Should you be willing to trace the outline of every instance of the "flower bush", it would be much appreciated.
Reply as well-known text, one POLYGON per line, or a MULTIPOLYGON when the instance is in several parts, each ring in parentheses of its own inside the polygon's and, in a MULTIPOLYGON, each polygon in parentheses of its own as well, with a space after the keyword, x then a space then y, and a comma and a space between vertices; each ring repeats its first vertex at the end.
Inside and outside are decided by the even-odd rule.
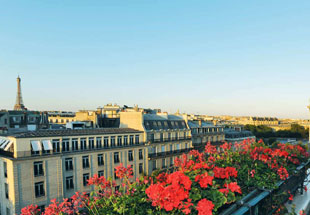
MULTIPOLYGON (((141 177, 133 181, 132 176, 133 172, 131 166, 125 167, 122 164, 115 169, 115 174, 120 180, 120 186, 116 186, 116 182, 109 178, 94 176, 88 180, 89 186, 95 186, 96 190, 89 195, 78 192, 69 199, 58 202, 54 199, 42 214, 48 215, 55 214, 147 214, 191 214, 206 215, 217 214, 224 208, 235 202, 254 188, 274 188, 278 181, 287 179, 301 162, 305 162, 309 156, 304 146, 298 145, 279 144, 272 147, 265 146, 262 141, 247 140, 242 143, 230 144, 226 143, 218 148, 207 142, 204 153, 193 150, 188 154, 175 159, 173 171, 162 172, 152 177, 141 177)), ((29 215, 36 215, 41 213, 36 206, 32 205, 22 209, 22 214, 29 215)))

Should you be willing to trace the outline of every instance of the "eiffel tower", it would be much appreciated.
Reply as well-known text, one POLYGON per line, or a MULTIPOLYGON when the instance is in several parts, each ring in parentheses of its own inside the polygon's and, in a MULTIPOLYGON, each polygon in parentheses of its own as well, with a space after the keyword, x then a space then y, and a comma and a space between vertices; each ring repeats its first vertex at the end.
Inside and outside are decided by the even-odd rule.
POLYGON ((26 110, 25 105, 24 107, 21 91, 21 80, 19 76, 17 78, 17 92, 16 103, 14 107, 14 110, 26 110))

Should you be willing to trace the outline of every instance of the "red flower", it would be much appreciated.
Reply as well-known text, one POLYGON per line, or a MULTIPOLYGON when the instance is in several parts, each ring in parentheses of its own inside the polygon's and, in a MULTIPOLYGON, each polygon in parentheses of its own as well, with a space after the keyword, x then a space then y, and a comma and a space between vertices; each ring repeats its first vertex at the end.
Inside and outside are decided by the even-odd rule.
POLYGON ((186 207, 189 203, 183 203, 189 196, 189 192, 192 183, 189 177, 185 175, 180 171, 178 171, 168 175, 166 182, 163 182, 150 185, 145 191, 148 196, 152 202, 152 206, 158 206, 165 209, 166 211, 170 211, 176 208, 184 208, 187 213, 190 206, 186 207))
POLYGON ((207 172, 201 175, 197 175, 195 178, 195 182, 197 182, 197 180, 202 188, 206 188, 209 186, 207 185, 212 185, 213 183, 214 176, 213 178, 213 176, 209 176, 207 172))
POLYGON ((21 215, 35 215, 39 214, 40 210, 39 210, 37 205, 33 206, 35 205, 30 205, 24 208, 22 208, 21 213, 21 215))
POLYGON ((228 179, 231 175, 231 177, 237 177, 238 171, 233 167, 228 167, 224 168, 218 167, 214 167, 213 171, 214 173, 214 177, 217 178, 226 179, 224 178, 228 179))
POLYGON ((252 171, 251 169, 250 176, 253 178, 255 174, 255 169, 253 169, 252 171))
POLYGON ((291 202, 293 199, 293 195, 291 193, 289 199, 291 202))
POLYGON ((214 204, 210 201, 204 198, 205 199, 200 200, 198 203, 196 208, 198 212, 198 215, 212 215, 212 211, 214 207, 214 204))
POLYGON ((220 189, 218 191, 222 193, 223 193, 226 197, 229 192, 229 189, 225 188, 220 189))
POLYGON ((241 189, 239 185, 237 185, 237 182, 232 182, 228 184, 227 187, 227 188, 233 192, 236 192, 242 194, 242 193, 241 189))
POLYGON ((68 214, 73 214, 76 212, 73 210, 72 203, 68 202, 68 199, 63 199, 65 200, 61 203, 57 202, 56 199, 52 199, 51 202, 53 203, 49 205, 49 206, 45 208, 45 215, 51 215, 68 214))
POLYGON ((129 178, 133 177, 133 171, 131 165, 130 166, 129 164, 127 168, 123 167, 123 166, 122 162, 119 166, 115 167, 115 172, 117 177, 121 179, 124 178, 129 178))
POLYGON ((218 167, 214 167, 213 171, 214 173, 214 177, 217 178, 223 179, 227 178, 228 179, 229 177, 228 172, 224 170, 226 169, 224 168, 218 167))
POLYGON ((210 144, 212 143, 208 142, 205 147, 205 152, 208 154, 213 154, 217 153, 217 150, 215 146, 214 146, 210 144))
POLYGON ((277 172, 281 180, 286 180, 289 176, 288 172, 287 172, 286 168, 282 167, 280 167, 277 172))
POLYGON ((307 186, 304 187, 305 192, 307 192, 307 186))

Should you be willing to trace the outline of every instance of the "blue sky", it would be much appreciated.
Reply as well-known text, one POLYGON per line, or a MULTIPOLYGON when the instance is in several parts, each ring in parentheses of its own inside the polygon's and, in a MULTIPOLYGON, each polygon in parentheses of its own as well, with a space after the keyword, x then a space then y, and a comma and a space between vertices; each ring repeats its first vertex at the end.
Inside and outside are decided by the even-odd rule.
POLYGON ((96 1, 58 0, 35 1, 30 0, 18 1, 0 1, 0 109, 10 109, 14 106, 16 93, 16 78, 18 74, 22 77, 22 89, 25 106, 30 109, 43 110, 65 110, 94 109, 107 103, 114 103, 131 105, 138 104, 143 107, 160 108, 165 111, 174 112, 178 109, 182 112, 216 115, 245 115, 307 118, 308 114, 306 107, 310 94, 310 1, 271 0, 250 1, 246 0, 222 1, 155 0, 125 1, 96 1))

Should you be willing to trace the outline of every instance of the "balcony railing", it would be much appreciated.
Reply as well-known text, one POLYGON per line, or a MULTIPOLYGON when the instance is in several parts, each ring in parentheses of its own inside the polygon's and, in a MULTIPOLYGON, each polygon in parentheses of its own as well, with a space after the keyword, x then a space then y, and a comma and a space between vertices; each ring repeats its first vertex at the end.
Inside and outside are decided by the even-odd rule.
POLYGON ((10 157, 13 158, 14 157, 14 153, 9 151, 0 150, 0 156, 10 157))
POLYGON ((151 153, 148 155, 149 159, 157 159, 166 157, 179 155, 185 153, 186 153, 192 150, 192 148, 186 148, 188 149, 183 149, 170 151, 160 152, 155 153, 151 153))
POLYGON ((176 137, 170 138, 164 138, 154 139, 148 140, 149 142, 154 143, 169 142, 180 141, 187 140, 191 140, 191 137, 189 136, 185 137, 181 137, 175 138, 176 137))
POLYGON ((240 200, 228 208, 224 210, 220 211, 220 215, 238 214, 239 215, 270 215, 274 213, 278 209, 280 205, 284 204, 288 199, 288 195, 281 195, 281 193, 288 193, 288 191, 295 193, 299 190, 302 195, 305 180, 307 175, 306 170, 309 165, 309 161, 305 164, 298 166, 294 174, 290 176, 287 180, 278 182, 276 189, 269 190, 261 189, 255 189, 240 200), (274 205, 275 201, 278 204, 274 205))

